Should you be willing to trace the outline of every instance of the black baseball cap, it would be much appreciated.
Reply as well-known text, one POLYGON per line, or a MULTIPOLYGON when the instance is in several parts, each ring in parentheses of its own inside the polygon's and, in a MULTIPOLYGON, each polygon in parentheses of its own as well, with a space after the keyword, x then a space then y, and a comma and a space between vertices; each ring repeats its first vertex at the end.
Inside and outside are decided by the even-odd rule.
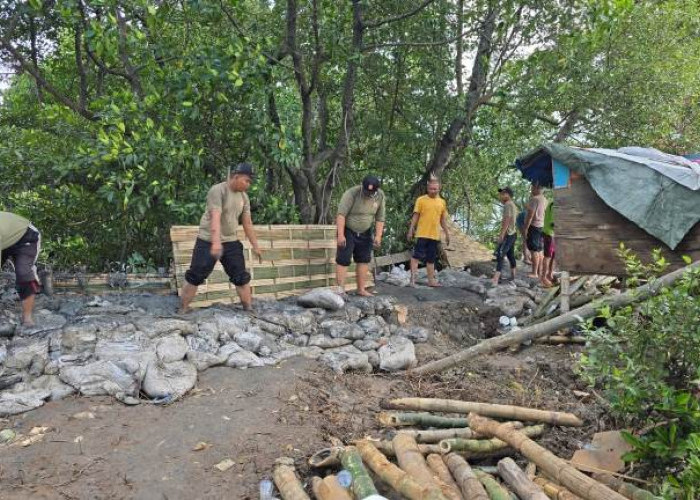
POLYGON ((508 194, 512 197, 514 196, 514 194, 513 190, 509 187, 502 187, 504 188, 499 188, 498 191, 500 193, 504 192, 508 194))
POLYGON ((248 163, 240 163, 234 167, 236 168, 230 169, 230 175, 246 175, 252 178, 256 177, 255 176, 252 165, 248 163))
POLYGON ((362 187, 364 192, 371 195, 375 194, 378 190, 380 186, 380 180, 376 176, 372 175, 367 175, 362 182, 362 187))

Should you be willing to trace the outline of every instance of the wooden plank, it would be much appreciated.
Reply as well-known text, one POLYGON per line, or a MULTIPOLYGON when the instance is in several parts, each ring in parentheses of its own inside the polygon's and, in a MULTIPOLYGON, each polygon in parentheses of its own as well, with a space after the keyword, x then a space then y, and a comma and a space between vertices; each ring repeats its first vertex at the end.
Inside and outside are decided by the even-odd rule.
POLYGON ((560 269, 575 273, 626 276, 624 265, 616 253, 621 242, 637 254, 642 261, 649 262, 652 250, 659 247, 666 259, 670 264, 669 271, 684 266, 682 255, 689 255, 694 261, 700 259, 700 223, 696 224, 674 251, 605 204, 598 196, 584 178, 572 180, 571 188, 555 190, 555 236, 557 251, 556 259, 560 269))
POLYGON ((372 266, 381 267, 403 262, 410 260, 412 255, 412 251, 406 251, 397 253, 383 256, 376 257, 372 263, 372 266))

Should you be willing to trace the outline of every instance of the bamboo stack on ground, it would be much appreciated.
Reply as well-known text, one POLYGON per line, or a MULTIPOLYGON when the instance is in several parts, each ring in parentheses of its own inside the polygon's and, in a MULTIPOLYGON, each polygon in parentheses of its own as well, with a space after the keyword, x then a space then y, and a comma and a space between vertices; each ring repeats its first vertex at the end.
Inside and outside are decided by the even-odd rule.
POLYGON ((442 487, 441 481, 437 480, 428 466, 414 439, 409 436, 398 434, 392 441, 393 446, 396 453, 396 457, 399 467, 412 477, 418 483, 432 490, 441 491, 444 497, 454 498, 448 491, 446 496, 445 491, 442 487))
POLYGON ((547 496, 542 489, 528 478, 526 473, 510 458, 504 458, 498 462, 498 468, 500 477, 511 487, 521 500, 548 500, 547 496))
POLYGON ((352 497, 345 488, 340 485, 335 475, 329 475, 322 479, 318 477, 312 477, 312 490, 317 500, 352 500, 352 497))
POLYGON ((627 498, 631 500, 661 500, 661 497, 658 497, 647 491, 634 485, 628 483, 619 478, 613 476, 609 474, 599 473, 594 473, 593 478, 613 489, 627 498))
POLYGON ((534 477, 533 482, 542 488, 545 493, 550 499, 557 500, 582 500, 579 496, 575 495, 565 488, 555 483, 548 479, 541 477, 534 477))
MULTIPOLYGON (((398 429, 398 433, 410 435, 419 443, 426 444, 438 443, 443 440, 456 438, 467 439, 483 439, 485 438, 467 427, 462 428, 440 429, 430 430, 398 429)), ((523 424, 520 422, 507 422, 515 428, 522 428, 523 424)))
POLYGON ((446 417, 425 413, 395 412, 380 412, 377 417, 380 424, 387 427, 414 426, 445 428, 454 428, 467 427, 467 419, 463 417, 446 417))
POLYGON ((273 472, 273 480, 278 489, 283 500, 310 500, 296 475, 293 459, 285 457, 277 459, 273 472))
POLYGON ((504 441, 533 462, 549 476, 568 489, 586 500, 624 500, 623 496, 580 472, 565 461, 539 445, 517 430, 502 425, 495 421, 471 413, 469 419, 470 427, 478 432, 492 435, 504 441))
MULTIPOLYGON (((476 456, 488 455, 506 448, 510 446, 498 438, 484 439, 465 439, 455 438, 440 441, 439 446, 443 454, 447 454, 451 452, 463 452, 468 455, 476 456)), ((537 437, 542 435, 544 431, 544 425, 538 425, 522 428, 520 432, 529 437, 537 437)))
POLYGON ((455 453, 451 453, 445 456, 445 461, 455 480, 459 486, 465 498, 471 500, 489 500, 488 495, 475 473, 465 459, 455 453))
POLYGON ((352 490, 356 499, 360 500, 378 493, 368 472, 364 466, 362 459, 356 447, 352 446, 346 446, 341 454, 341 462, 344 468, 349 471, 352 477, 352 490))
MULTIPOLYGON (((395 457, 396 455, 392 441, 380 440, 382 441, 372 441, 379 451, 388 456, 395 457)), ((440 446, 437 444, 418 444, 418 448, 421 454, 425 456, 432 453, 441 454, 442 452, 440 446)))
POLYGON ((426 460, 428 466, 436 477, 449 488, 450 495, 445 495, 459 500, 464 500, 459 487, 454 480, 450 472, 441 455, 435 454, 431 454, 426 457, 426 460))
POLYGON ((405 497, 410 500, 443 500, 444 497, 441 492, 427 487, 420 484, 402 469, 392 463, 376 448, 372 442, 364 440, 357 442, 356 447, 363 460, 372 471, 383 481, 396 491, 405 497))
POLYGON ((488 495, 491 500, 511 500, 511 493, 504 487, 491 475, 478 469, 473 469, 474 473, 482 484, 488 495))
MULTIPOLYGON (((475 413, 482 416, 519 421, 540 422, 555 425, 580 427, 584 423, 576 415, 569 413, 549 411, 517 406, 483 403, 446 399, 418 398, 398 398, 382 403, 382 406, 388 409, 394 409, 414 411, 427 411, 464 414, 475 413)), ((455 425, 454 427, 465 427, 455 425)))

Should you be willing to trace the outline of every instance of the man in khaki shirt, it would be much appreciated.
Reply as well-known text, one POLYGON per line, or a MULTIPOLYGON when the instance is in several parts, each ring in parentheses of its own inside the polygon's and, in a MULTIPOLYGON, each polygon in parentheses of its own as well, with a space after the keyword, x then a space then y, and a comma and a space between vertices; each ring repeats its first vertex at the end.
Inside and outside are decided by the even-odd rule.
POLYGON ((246 192, 250 187, 253 175, 252 166, 242 162, 231 172, 227 180, 212 187, 208 192, 206 210, 201 218, 198 237, 195 244, 190 267, 185 275, 186 283, 181 290, 182 312, 188 312, 190 304, 197 292, 197 287, 203 283, 211 273, 217 261, 221 261, 223 267, 230 280, 235 286, 244 309, 250 310, 252 303, 250 283, 251 277, 246 270, 242 244, 238 239, 237 232, 239 225, 239 220, 256 256, 262 259, 251 217, 249 199, 246 192))
POLYGON ((380 247, 385 219, 385 197, 383 191, 379 188, 380 182, 376 176, 368 175, 363 180, 362 185, 355 186, 347 190, 340 200, 336 222, 337 226, 337 236, 336 271, 337 285, 344 290, 348 267, 354 258, 356 265, 356 273, 358 294, 362 296, 368 296, 372 294, 366 290, 366 281, 368 270, 368 265, 372 257, 372 247, 380 247), (376 223, 376 233, 372 234, 372 225, 376 223))
POLYGON ((503 205, 503 215, 498 240, 498 246, 496 250, 496 254, 497 262, 496 271, 492 279, 493 285, 498 285, 503 269, 504 259, 507 258, 510 264, 511 274, 511 280, 514 281, 516 274, 516 260, 514 250, 517 237, 516 222, 517 207, 512 200, 513 195, 513 191, 510 187, 498 188, 499 199, 503 205))

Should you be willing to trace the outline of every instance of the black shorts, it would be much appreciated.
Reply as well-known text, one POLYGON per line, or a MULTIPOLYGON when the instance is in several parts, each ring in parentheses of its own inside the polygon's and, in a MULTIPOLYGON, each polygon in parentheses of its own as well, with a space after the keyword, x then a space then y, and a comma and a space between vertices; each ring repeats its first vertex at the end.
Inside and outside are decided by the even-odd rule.
POLYGON ((15 268, 16 278, 16 287, 19 297, 23 300, 38 293, 40 289, 39 280, 37 272, 36 263, 40 249, 41 236, 38 230, 30 226, 26 231, 22 238, 13 245, 2 251, 0 257, 0 265, 5 263, 6 260, 12 259, 15 268))
MULTIPOLYGON (((246 270, 243 249, 241 241, 223 242, 222 256, 219 259, 231 282, 236 286, 242 286, 248 284, 252 278, 246 270)), ((195 286, 199 286, 206 280, 213 270, 217 261, 211 254, 211 243, 197 238, 193 252, 190 267, 185 274, 185 280, 189 283, 195 286)))
POLYGON ((527 236, 527 247, 529 251, 535 252, 539 252, 543 251, 544 246, 543 239, 543 228, 535 227, 530 225, 527 236))
POLYGON ((337 248, 336 259, 337 264, 346 267, 350 265, 352 260, 356 263, 360 263, 365 264, 370 262, 372 258, 373 240, 373 235, 371 230, 361 233, 357 233, 345 227, 344 233, 346 241, 346 246, 337 248))
POLYGON ((432 264, 436 262, 437 258, 438 240, 436 240, 425 238, 418 238, 413 251, 412 257, 415 259, 423 262, 432 264))

